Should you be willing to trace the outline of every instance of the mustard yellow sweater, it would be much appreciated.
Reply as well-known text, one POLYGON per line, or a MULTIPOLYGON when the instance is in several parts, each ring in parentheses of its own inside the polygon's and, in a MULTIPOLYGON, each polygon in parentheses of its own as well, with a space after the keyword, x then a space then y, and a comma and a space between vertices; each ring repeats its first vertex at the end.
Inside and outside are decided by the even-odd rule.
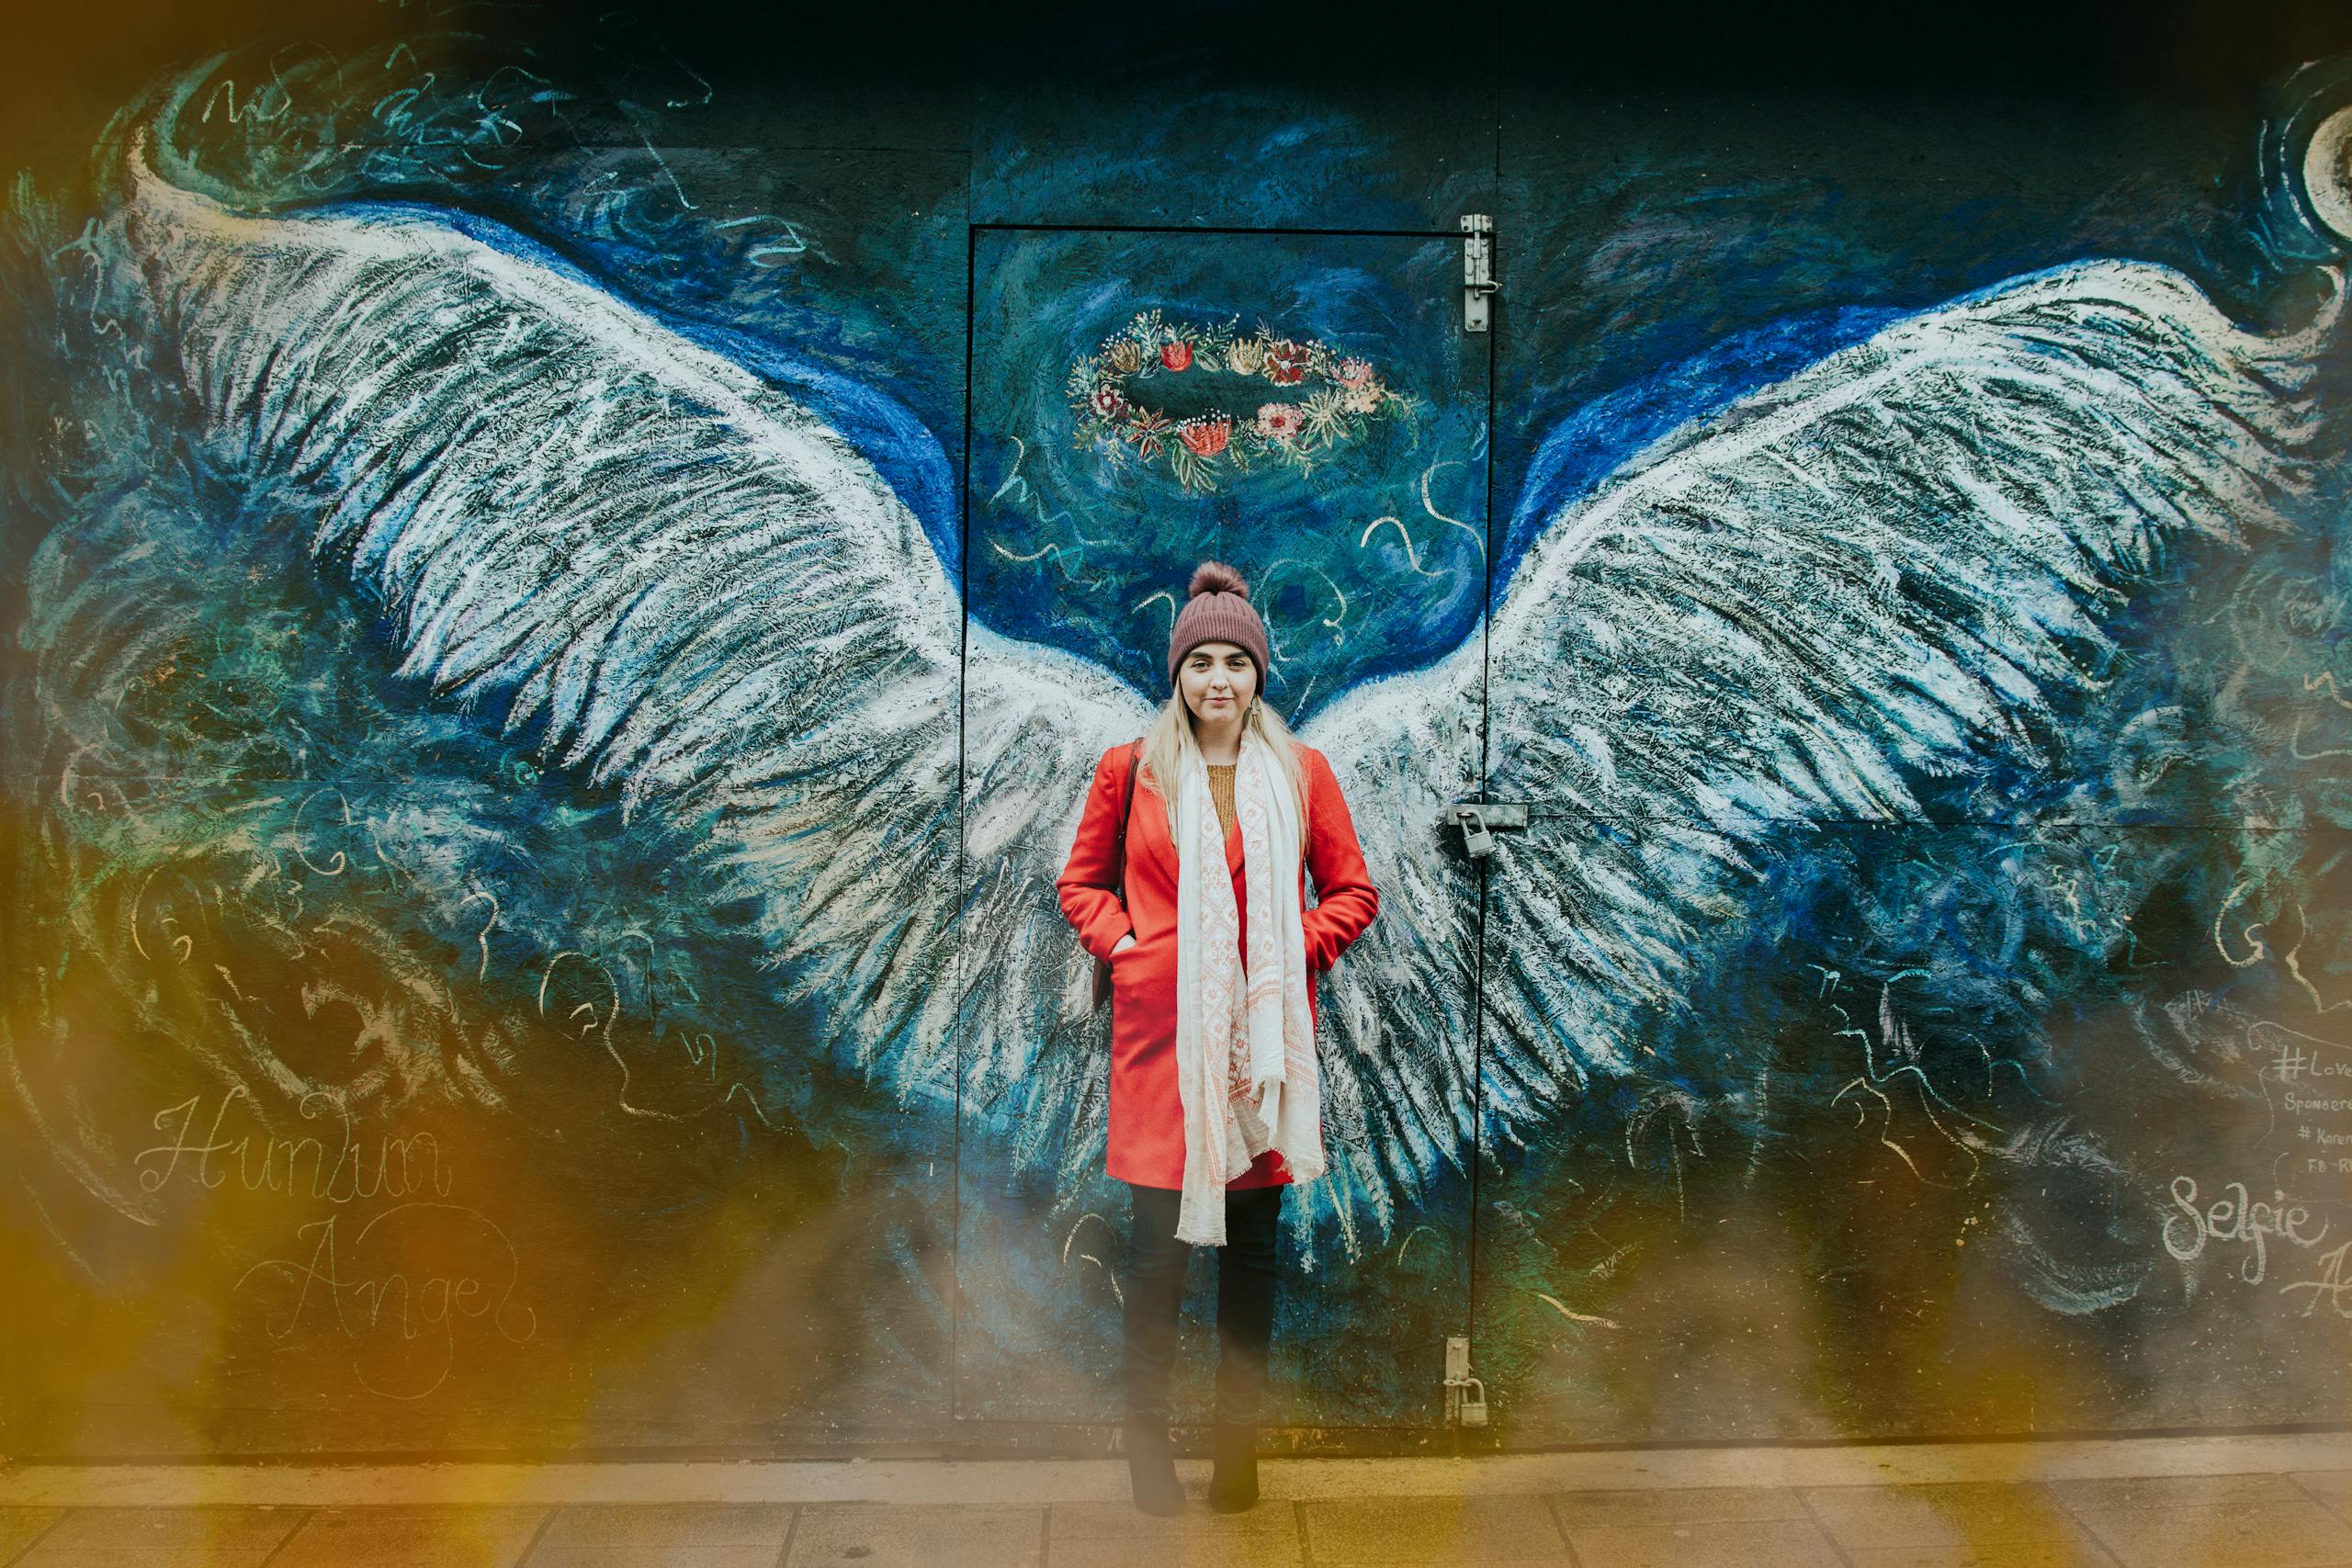
POLYGON ((1213 802, 1224 834, 1229 837, 1238 818, 1235 801, 1235 777, 1238 763, 1225 765, 1206 764, 1213 802))

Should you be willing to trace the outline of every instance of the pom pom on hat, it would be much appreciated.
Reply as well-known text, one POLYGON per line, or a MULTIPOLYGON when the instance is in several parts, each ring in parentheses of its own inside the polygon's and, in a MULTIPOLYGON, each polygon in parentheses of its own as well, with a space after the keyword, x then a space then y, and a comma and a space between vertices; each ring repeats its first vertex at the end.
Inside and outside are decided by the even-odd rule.
POLYGON ((1246 581, 1237 570, 1222 562, 1207 561, 1199 565, 1193 573, 1187 597, 1196 597, 1208 592, 1233 592, 1247 598, 1249 591, 1246 581))
POLYGON ((1177 615, 1171 632, 1167 667, 1171 686, 1182 660, 1199 644, 1211 641, 1232 642, 1247 650, 1256 661, 1261 694, 1270 660, 1268 642, 1261 617, 1249 599, 1246 581, 1237 570, 1222 562, 1207 561, 1197 566, 1190 580, 1188 600, 1177 615))

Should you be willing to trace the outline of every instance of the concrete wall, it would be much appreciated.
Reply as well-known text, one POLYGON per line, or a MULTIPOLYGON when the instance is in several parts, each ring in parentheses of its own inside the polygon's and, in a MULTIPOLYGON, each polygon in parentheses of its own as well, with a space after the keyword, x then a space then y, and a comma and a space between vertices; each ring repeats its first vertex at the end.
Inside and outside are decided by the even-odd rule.
MULTIPOLYGON (((1500 1444, 2262 1427, 2344 1420, 2352 1151, 2346 852, 2341 299, 2352 42, 2282 11, 2252 34, 2189 11, 1942 37, 1437 18, 1287 27, 1260 11, 1024 23, 357 8, 298 17, 220 12, 105 39, 67 21, 27 55, 7 237, 6 835, 1 1451, 22 1455, 1082 1448, 1113 1418, 1125 1193, 1102 1173, 1106 1041, 1052 890, 1092 760, 1150 719, 1175 593, 1204 556, 1248 572, 1277 650, 1269 699, 1340 771, 1385 907, 1321 989, 1329 1175, 1290 1195, 1274 1414, 1302 1448, 1448 1446, 1445 1341, 1466 1336, 1500 1444), (1461 217, 1496 226, 1493 328, 1464 331, 1461 217), (1480 793, 1529 812, 1477 860, 1439 811, 1480 793)), ((1215 1274, 1193 1274, 1182 1397, 1206 1410, 1215 1274)))

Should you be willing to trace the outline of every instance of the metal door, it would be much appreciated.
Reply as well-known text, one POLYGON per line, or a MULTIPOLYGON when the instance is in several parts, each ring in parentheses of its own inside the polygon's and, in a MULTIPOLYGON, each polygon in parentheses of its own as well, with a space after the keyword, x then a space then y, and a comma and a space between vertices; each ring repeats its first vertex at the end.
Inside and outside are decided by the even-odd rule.
MULTIPOLYGON (((1385 900, 1373 930, 1319 983, 1329 1175, 1287 1194, 1269 1425, 1429 1428, 1445 1418, 1445 1341, 1469 1332, 1479 872, 1440 823, 1442 804, 1475 793, 1481 762, 1492 336, 1466 325, 1461 233, 978 227, 973 231, 966 502, 965 964, 981 967, 960 989, 955 1414, 967 1422, 1115 1419, 1127 1192, 1102 1166, 1107 1024, 1084 1019, 1085 956, 1058 915, 1053 886, 1097 756, 1140 731, 1166 695, 1165 641, 1194 563, 1223 558, 1246 573, 1273 646, 1267 700, 1338 772, 1385 900)), ((1176 1388, 1178 1417, 1206 1418, 1216 1347, 1214 1249, 1200 1249, 1189 1278, 1176 1388)))

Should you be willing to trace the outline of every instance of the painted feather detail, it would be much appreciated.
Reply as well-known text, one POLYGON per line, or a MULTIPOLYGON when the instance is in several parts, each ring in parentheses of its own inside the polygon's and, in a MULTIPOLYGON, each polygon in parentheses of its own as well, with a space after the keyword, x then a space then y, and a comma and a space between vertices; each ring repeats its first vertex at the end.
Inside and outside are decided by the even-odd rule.
POLYGON ((1096 756, 1148 724, 1149 705, 1095 665, 972 626, 967 652, 954 592, 917 522, 856 450, 793 400, 593 286, 409 214, 244 219, 139 168, 122 229, 212 442, 231 467, 316 513, 311 554, 381 596, 402 655, 398 671, 468 705, 487 705, 553 764, 709 829, 707 853, 731 892, 748 899, 783 998, 820 1003, 830 1048, 911 1101, 954 1097, 960 1051, 977 1107, 995 1107, 1007 1083, 1069 1113, 1026 1119, 1018 1149, 1053 1127, 1065 1169, 1100 1155, 1103 1116, 1077 1113, 1108 1046, 1052 888, 1096 756))
MULTIPOLYGON (((1488 1140, 1513 1141, 1605 1078, 1656 1076, 1735 1084, 1739 1066, 1644 1062, 1643 1021, 1675 1007, 1714 933, 1740 910, 1737 884, 1794 830, 1837 818, 1916 818, 1905 771, 1952 774, 1999 758, 2041 764, 2023 716, 2087 679, 2077 656, 2105 645, 2098 615, 2121 604, 2129 579, 2187 535, 2243 545, 2251 527, 2283 527, 2271 498, 2303 482, 2294 452, 2318 417, 2298 395, 2341 314, 2343 274, 2328 268, 2329 299, 2308 327, 2273 339, 2239 330, 2177 271, 2104 261, 2036 274, 1915 316, 1661 440, 1551 522, 1513 574, 1490 628, 1429 669, 1358 687, 1314 720, 1306 736, 1329 755, 1358 815, 1381 824, 1363 838, 1384 912, 1327 982, 1328 1054, 1348 1063, 1376 1152, 1410 1151, 1417 1168, 1467 1156, 1472 1105, 1483 1106, 1488 1140), (1468 1060, 1472 951, 1458 848, 1434 829, 1440 806, 1471 789, 1462 722, 1485 687, 1489 731, 1488 796, 1532 801, 1553 818, 1527 835, 1499 834, 1484 990, 1482 1066, 1468 1060)), ((1400 1187, 1414 1172, 1359 1149, 1359 1165, 1400 1187)))

